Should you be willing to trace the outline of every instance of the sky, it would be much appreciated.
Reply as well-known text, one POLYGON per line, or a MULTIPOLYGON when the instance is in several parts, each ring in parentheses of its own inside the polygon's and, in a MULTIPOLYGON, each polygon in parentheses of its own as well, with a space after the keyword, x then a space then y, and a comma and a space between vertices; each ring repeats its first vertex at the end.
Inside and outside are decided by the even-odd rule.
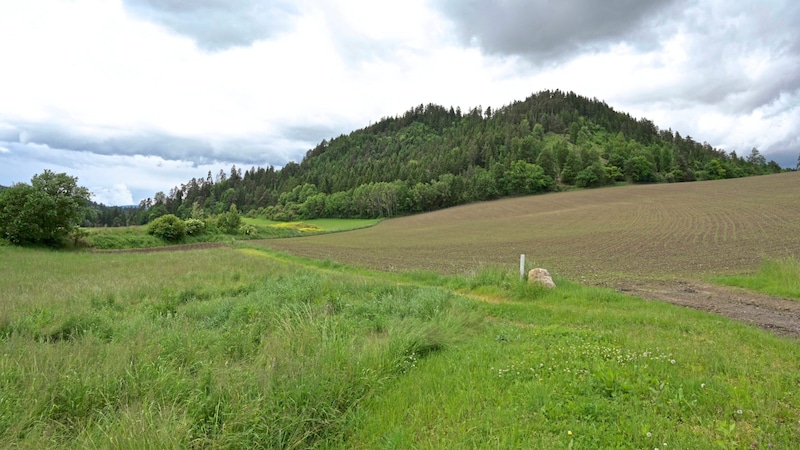
POLYGON ((498 108, 546 89, 568 91, 607 102, 613 108, 743 157, 754 148, 786 168, 796 166, 800 145, 800 1, 732 0, 385 0, 0 0, 0 186, 26 181, 46 169, 69 174, 94 193, 94 201, 108 205, 129 205, 222 169, 276 166, 299 160, 319 143, 427 103, 468 109, 478 106, 498 108))

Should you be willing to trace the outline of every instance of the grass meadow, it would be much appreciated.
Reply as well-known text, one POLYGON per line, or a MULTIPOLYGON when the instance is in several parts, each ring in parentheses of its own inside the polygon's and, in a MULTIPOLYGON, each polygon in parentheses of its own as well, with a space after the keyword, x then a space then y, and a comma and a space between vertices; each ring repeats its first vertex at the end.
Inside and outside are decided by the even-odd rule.
POLYGON ((706 448, 793 448, 800 439, 800 356, 796 342, 713 315, 631 297, 606 289, 576 284, 557 277, 558 289, 549 291, 522 283, 515 271, 494 265, 464 276, 425 272, 377 272, 277 253, 249 242, 229 247, 158 253, 89 253, 0 247, 0 448, 706 448))
MULTIPOLYGON (((278 222, 257 218, 242 217, 242 223, 253 227, 250 234, 245 235, 241 233, 233 235, 222 233, 214 227, 214 231, 208 231, 198 236, 185 236, 179 244, 194 244, 210 242, 218 242, 231 243, 235 240, 272 239, 306 236, 352 230, 372 226, 380 221, 376 219, 319 219, 302 222, 278 222)), ((96 249, 115 250, 163 247, 175 244, 149 234, 147 226, 129 226, 120 227, 85 228, 86 234, 85 241, 86 245, 96 249)))

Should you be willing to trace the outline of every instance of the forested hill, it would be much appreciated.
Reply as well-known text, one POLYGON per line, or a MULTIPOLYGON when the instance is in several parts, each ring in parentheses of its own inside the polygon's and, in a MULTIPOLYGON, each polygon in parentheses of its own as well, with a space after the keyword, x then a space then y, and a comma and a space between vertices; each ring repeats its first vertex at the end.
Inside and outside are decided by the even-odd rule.
MULTIPOLYGON (((438 209, 465 203, 509 196, 533 194, 575 187, 594 187, 626 181, 635 183, 678 182, 749 176, 782 171, 777 162, 767 160, 754 148, 741 157, 669 130, 659 130, 650 120, 633 118, 608 106, 605 102, 559 91, 544 91, 496 110, 478 107, 465 112, 432 104, 417 106, 400 116, 385 118, 372 125, 322 143, 307 152, 301 163, 290 163, 279 170, 272 167, 243 170, 236 168, 194 180, 142 202, 140 211, 117 223, 140 221, 170 212, 185 218, 198 213, 215 214, 227 211, 234 203, 239 211, 283 221, 321 217, 388 217, 438 209)), ((98 223, 107 220, 100 213, 98 223)))

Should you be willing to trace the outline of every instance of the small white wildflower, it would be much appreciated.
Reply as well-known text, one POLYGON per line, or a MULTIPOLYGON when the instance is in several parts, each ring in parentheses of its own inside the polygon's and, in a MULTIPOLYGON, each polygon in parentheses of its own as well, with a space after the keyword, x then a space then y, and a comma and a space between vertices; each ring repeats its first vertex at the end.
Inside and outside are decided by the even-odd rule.
POLYGON ((701 383, 701 387, 700 385, 701 388, 705 388, 706 384, 705 383, 701 383))
POLYGON ((676 362, 673 358, 672 360, 671 358, 670 363, 674 365, 676 362))
POLYGON ((742 409, 738 409, 737 412, 738 415, 742 415, 743 414, 743 410, 742 409))
POLYGON ((646 435, 648 438, 652 437, 652 433, 651 432, 647 432, 646 435))

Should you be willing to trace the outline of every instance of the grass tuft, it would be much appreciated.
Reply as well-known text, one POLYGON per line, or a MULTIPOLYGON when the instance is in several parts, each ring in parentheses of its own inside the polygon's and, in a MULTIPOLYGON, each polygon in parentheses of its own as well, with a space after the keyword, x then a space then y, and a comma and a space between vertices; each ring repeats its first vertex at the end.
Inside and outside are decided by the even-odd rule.
POLYGON ((800 261, 794 258, 789 257, 780 259, 771 259, 764 261, 759 269, 755 274, 748 276, 731 276, 714 278, 717 282, 728 285, 741 287, 752 290, 763 292, 772 295, 796 299, 800 299, 800 261))

